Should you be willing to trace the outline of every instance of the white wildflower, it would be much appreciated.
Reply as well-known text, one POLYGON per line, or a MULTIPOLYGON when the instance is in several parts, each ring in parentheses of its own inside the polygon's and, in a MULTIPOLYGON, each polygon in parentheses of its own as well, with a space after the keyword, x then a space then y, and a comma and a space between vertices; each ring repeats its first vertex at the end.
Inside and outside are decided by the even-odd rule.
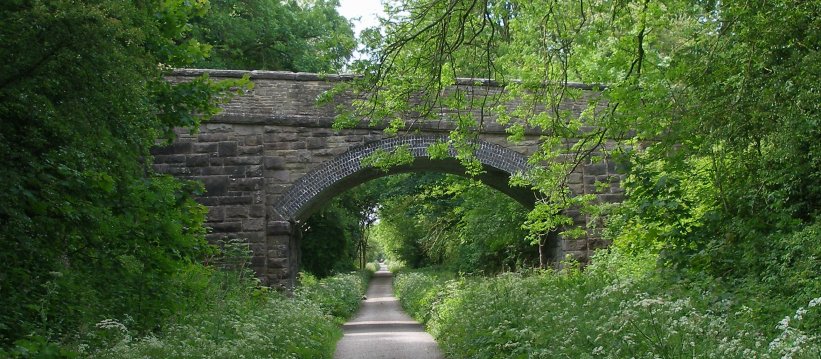
POLYGON ((800 307, 795 313, 795 314, 793 317, 793 319, 799 321, 803 319, 804 314, 806 314, 808 310, 803 307, 800 307))
POLYGON ((789 327, 790 319, 790 318, 791 317, 787 316, 779 322, 776 328, 780 330, 785 330, 789 327))
POLYGON ((114 319, 105 319, 100 322, 96 323, 95 326, 100 329, 105 329, 109 330, 113 329, 118 330, 126 334, 127 330, 125 325, 121 323, 114 319))
POLYGON ((650 298, 646 299, 642 299, 641 301, 637 302, 637 305, 643 307, 649 307, 655 305, 661 305, 665 303, 663 300, 656 298, 650 298))

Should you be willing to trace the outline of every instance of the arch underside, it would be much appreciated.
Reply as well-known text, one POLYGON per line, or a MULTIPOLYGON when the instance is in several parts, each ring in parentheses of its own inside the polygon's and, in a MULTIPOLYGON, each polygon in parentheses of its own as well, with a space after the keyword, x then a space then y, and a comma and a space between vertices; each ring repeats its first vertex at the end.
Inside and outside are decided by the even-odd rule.
MULTIPOLYGON (((396 137, 373 142, 354 148, 305 175, 292 185, 279 200, 275 209, 282 217, 289 220, 302 221, 333 197, 365 182, 392 174, 427 171, 448 173, 467 177, 465 169, 456 158, 431 159, 428 154, 428 146, 448 141, 446 136, 434 136, 414 135, 412 136, 396 137), (387 171, 378 168, 361 166, 361 160, 378 150, 391 151, 404 146, 413 154, 414 159, 413 163, 391 167, 387 171)), ((527 168, 527 160, 524 155, 504 147, 478 140, 474 144, 474 154, 483 165, 484 171, 474 178, 495 189, 501 191, 528 208, 532 208, 536 198, 534 192, 528 188, 509 186, 510 175, 524 172, 527 168)), ((450 155, 455 157, 455 152, 451 147, 450 155)))

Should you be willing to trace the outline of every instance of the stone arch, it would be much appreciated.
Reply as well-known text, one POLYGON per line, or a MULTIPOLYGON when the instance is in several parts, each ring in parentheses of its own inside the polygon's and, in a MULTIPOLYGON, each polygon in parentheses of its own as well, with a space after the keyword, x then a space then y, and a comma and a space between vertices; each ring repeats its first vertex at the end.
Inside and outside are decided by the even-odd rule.
MULTIPOLYGON (((454 158, 432 160, 429 156, 427 149, 431 145, 448 141, 446 136, 410 135, 389 138, 372 142, 353 148, 339 156, 304 175, 288 188, 273 209, 284 219, 299 222, 304 220, 330 198, 367 181, 392 174, 407 172, 429 171, 450 173, 465 176, 465 168, 454 158), (362 166, 361 161, 378 150, 392 151, 405 145, 414 157, 413 163, 390 168, 387 172, 377 168, 362 166)), ((484 172, 476 178, 484 183, 506 194, 528 208, 532 208, 536 198, 534 192, 527 188, 509 186, 509 179, 511 175, 524 172, 528 168, 527 157, 520 153, 496 144, 479 140, 475 143, 475 155, 484 167, 484 172)), ((455 157, 455 152, 451 147, 450 155, 455 157)))

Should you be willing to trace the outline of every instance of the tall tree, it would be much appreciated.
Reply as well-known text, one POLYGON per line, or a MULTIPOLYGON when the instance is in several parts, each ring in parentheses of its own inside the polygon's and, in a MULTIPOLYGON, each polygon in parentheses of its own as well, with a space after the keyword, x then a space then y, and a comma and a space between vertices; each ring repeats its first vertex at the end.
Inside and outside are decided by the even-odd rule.
POLYGON ((245 80, 217 85, 203 77, 187 84, 170 84, 163 77, 171 67, 187 65, 205 53, 202 45, 186 37, 189 19, 205 13, 205 1, 92 2, 22 0, 0 4, 0 47, 7 60, 0 64, 0 200, 0 343, 4 346, 24 335, 35 334, 55 339, 102 319, 133 317, 135 330, 153 328, 174 306, 174 299, 185 289, 172 285, 173 275, 197 259, 204 249, 203 208, 191 199, 202 187, 152 173, 149 149, 161 138, 169 138, 173 127, 195 125, 217 111, 218 92, 245 80))
POLYGON ((196 66, 212 68, 302 71, 307 72, 338 72, 343 68, 356 45, 351 23, 337 12, 338 0, 318 0, 304 1, 282 0, 213 0, 211 4, 211 11, 194 24, 193 36, 201 42, 212 46, 210 57, 195 62, 196 66))

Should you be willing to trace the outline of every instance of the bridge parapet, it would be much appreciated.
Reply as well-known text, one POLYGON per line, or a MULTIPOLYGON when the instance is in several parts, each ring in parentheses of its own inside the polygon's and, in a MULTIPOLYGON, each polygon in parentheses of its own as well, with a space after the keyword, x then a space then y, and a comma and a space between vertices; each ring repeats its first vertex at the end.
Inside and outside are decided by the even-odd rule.
MULTIPOLYGON (((330 103, 318 104, 318 99, 327 91, 342 83, 354 80, 356 75, 299 73, 272 71, 217 70, 199 69, 178 69, 168 78, 173 81, 188 81, 206 73, 214 79, 240 78, 247 75, 256 85, 246 96, 239 96, 222 106, 223 110, 212 122, 240 124, 331 128, 337 113, 336 106, 350 107, 353 96, 348 92, 339 93, 330 103)), ((404 115, 405 131, 448 132, 455 128, 454 122, 449 120, 451 116, 458 114, 471 115, 476 119, 483 119, 480 133, 497 134, 506 134, 506 128, 497 122, 497 116, 487 108, 501 104, 492 99, 490 103, 465 110, 456 110, 443 107, 436 110, 438 118, 422 118, 412 112, 404 115)), ((483 103, 483 99, 491 99, 504 91, 504 87, 498 83, 481 79, 460 78, 451 92, 458 88, 467 97, 466 102, 483 103)), ((566 112, 572 117, 577 118, 599 94, 593 85, 570 83, 568 87, 579 91, 577 96, 565 99, 557 110, 566 112)), ((352 128, 367 129, 384 129, 386 125, 381 123, 371 124, 370 119, 364 118, 352 128)), ((544 131, 533 128, 525 128, 525 134, 532 136, 543 135, 544 131)), ((508 109, 521 105, 517 99, 503 103, 508 109)), ((544 110, 536 107, 535 112, 544 110)))

